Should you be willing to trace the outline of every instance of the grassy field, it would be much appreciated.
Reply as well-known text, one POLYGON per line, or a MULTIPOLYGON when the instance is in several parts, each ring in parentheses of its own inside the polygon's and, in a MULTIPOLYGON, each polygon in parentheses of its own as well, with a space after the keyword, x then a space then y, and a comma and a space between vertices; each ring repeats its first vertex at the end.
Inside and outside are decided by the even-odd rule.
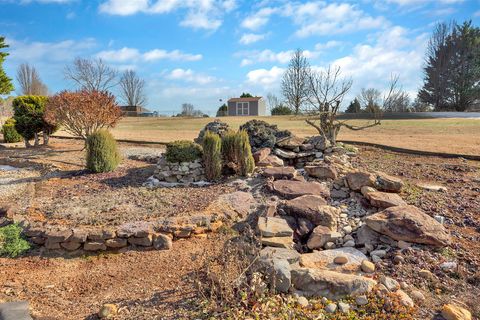
MULTIPOLYGON (((381 125, 361 131, 353 131, 343 128, 340 133, 339 139, 378 143, 398 147, 430 151, 480 155, 480 120, 476 119, 422 119, 420 120, 384 120, 381 125)), ((193 119, 177 118, 124 118, 113 131, 116 138, 138 140, 165 142, 181 139, 194 139, 205 124, 213 120, 213 118, 197 118, 193 119)), ((300 136, 308 136, 316 133, 314 129, 306 124, 302 119, 287 116, 279 117, 255 117, 280 126, 279 129, 287 129, 300 136)), ((237 128, 252 117, 224 117, 220 119, 228 123, 233 128, 237 128)), ((350 124, 364 124, 365 120, 351 120, 350 124)))

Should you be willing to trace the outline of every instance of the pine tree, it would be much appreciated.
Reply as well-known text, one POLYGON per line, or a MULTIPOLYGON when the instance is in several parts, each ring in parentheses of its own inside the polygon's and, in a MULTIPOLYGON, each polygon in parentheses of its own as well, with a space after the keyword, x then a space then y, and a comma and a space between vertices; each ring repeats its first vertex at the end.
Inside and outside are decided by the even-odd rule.
MULTIPOLYGON (((7 94, 14 90, 14 87, 11 81, 13 81, 6 74, 3 68, 3 63, 5 59, 9 54, 5 52, 0 52, 0 95, 7 94)), ((0 50, 6 48, 8 48, 8 46, 5 42, 5 38, 0 36, 0 50)))

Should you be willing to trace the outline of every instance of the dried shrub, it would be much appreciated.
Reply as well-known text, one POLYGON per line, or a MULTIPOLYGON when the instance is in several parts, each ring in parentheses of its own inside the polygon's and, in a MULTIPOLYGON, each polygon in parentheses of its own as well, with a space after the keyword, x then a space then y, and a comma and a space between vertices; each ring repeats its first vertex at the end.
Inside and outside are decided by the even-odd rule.
POLYGON ((222 153, 221 155, 222 142, 220 136, 217 134, 207 131, 203 139, 203 158, 205 169, 205 175, 207 179, 211 181, 216 180, 221 176, 222 168, 222 153))
POLYGON ((86 142, 87 144, 86 152, 87 150, 86 163, 87 169, 96 173, 113 171, 117 167, 121 160, 121 156, 118 149, 116 141, 109 131, 105 130, 99 130, 88 137, 86 142))
POLYGON ((240 130, 237 134, 235 140, 235 146, 236 158, 238 166, 239 174, 243 176, 247 176, 253 172, 255 168, 255 164, 250 145, 249 140, 249 136, 245 130, 240 130))
POLYGON ((178 140, 167 144, 166 149, 165 156, 168 162, 174 163, 185 162, 191 162, 198 159, 202 157, 202 147, 198 144, 191 141, 185 140, 178 140))
POLYGON ((7 119, 2 127, 2 131, 5 143, 12 143, 21 142, 24 138, 16 131, 15 126, 15 119, 11 118, 7 119))
POLYGON ((61 126, 67 131, 74 135, 82 138, 86 140, 89 136, 101 129, 114 127, 121 117, 121 110, 117 105, 114 97, 110 92, 81 90, 74 92, 64 91, 50 98, 47 104, 45 114, 45 118, 47 122, 57 124, 61 126))

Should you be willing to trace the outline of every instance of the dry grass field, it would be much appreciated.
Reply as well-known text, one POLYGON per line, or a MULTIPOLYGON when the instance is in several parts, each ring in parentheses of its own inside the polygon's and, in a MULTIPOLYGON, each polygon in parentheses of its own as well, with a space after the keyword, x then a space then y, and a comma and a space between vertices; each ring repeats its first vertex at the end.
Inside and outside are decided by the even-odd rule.
MULTIPOLYGON (((381 125, 361 131, 353 131, 343 128, 338 139, 377 143, 391 146, 428 151, 480 155, 480 119, 423 119, 421 120, 384 120, 381 125)), ((124 118, 113 131, 116 138, 121 139, 143 140, 148 141, 167 142, 179 139, 194 139, 202 127, 207 123, 214 120, 211 118, 124 118)), ((271 123, 276 124, 282 129, 287 129, 300 136, 306 136, 315 134, 314 129, 306 124, 301 118, 286 116, 278 116, 276 117, 256 117, 271 123)), ((253 118, 251 117, 225 117, 220 119, 228 123, 234 128, 253 118)), ((348 121, 353 124, 364 124, 363 120, 348 121)))

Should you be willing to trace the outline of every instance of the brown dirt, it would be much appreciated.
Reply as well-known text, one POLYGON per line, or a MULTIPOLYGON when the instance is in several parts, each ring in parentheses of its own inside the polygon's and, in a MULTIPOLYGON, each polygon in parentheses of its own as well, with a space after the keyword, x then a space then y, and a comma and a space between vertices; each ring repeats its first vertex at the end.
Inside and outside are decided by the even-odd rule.
POLYGON ((427 247, 419 251, 410 251, 404 255, 406 262, 401 266, 393 265, 394 252, 387 258, 381 271, 391 275, 396 279, 406 281, 409 285, 419 288, 427 298, 426 302, 419 310, 419 318, 424 319, 430 319, 443 304, 453 300, 469 309, 475 317, 480 318, 480 305, 478 304, 480 291, 480 162, 469 161, 462 159, 446 159, 434 157, 416 156, 383 151, 373 148, 362 148, 359 156, 355 162, 357 166, 373 170, 379 170, 402 178, 407 184, 402 193, 402 197, 410 204, 418 206, 431 216, 440 215, 446 218, 446 226, 452 235, 452 245, 448 248, 438 250, 427 247), (449 189, 445 192, 426 191, 415 186, 420 182, 425 182, 438 185, 443 185, 449 189), (450 271, 442 271, 438 265, 447 261, 454 261, 458 262, 458 267, 450 271), (426 269, 432 272, 436 277, 432 280, 427 280, 420 277, 418 272, 422 269, 426 269))

